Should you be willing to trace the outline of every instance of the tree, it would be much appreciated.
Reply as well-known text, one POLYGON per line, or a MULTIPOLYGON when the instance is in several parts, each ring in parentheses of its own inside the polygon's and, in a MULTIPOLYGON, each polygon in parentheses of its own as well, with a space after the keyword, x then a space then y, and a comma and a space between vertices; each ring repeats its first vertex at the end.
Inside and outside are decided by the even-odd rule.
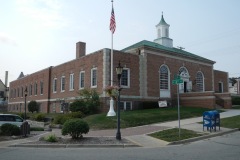
POLYGON ((37 102, 35 101, 30 101, 28 105, 28 111, 34 113, 32 112, 36 112, 34 111, 38 112, 39 106, 37 102))
POLYGON ((100 100, 99 95, 96 90, 93 89, 91 90, 84 89, 79 92, 80 97, 81 98, 74 101, 74 102, 70 104, 70 111, 75 112, 81 111, 82 112, 85 114, 93 114, 98 112, 99 110, 100 104, 100 100))

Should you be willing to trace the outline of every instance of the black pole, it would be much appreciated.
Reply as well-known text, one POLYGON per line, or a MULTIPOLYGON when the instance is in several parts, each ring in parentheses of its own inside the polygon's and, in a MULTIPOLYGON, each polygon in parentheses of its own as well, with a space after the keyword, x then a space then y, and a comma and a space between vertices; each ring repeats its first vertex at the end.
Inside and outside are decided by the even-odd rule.
POLYGON ((25 110, 24 119, 26 122, 26 94, 25 97, 25 110))
POLYGON ((118 83, 119 87, 118 92, 119 90, 118 98, 117 113, 117 129, 116 138, 117 140, 121 140, 120 125, 120 90, 121 92, 120 83, 121 75, 122 74, 118 75, 118 83))

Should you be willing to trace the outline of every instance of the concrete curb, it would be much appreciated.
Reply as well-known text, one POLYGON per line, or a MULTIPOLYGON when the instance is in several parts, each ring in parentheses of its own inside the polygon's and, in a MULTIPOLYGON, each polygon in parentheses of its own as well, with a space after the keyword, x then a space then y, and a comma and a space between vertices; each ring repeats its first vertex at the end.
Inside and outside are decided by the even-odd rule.
POLYGON ((137 145, 125 144, 17 144, 15 145, 11 145, 8 147, 18 147, 35 148, 124 148, 137 147, 141 147, 137 145))
POLYGON ((240 131, 240 129, 238 128, 234 129, 228 131, 225 131, 217 133, 206 135, 201 136, 188 139, 177 141, 171 142, 167 145, 175 145, 188 143, 193 142, 200 140, 206 139, 214 137, 219 136, 226 134, 232 133, 238 131, 240 131))

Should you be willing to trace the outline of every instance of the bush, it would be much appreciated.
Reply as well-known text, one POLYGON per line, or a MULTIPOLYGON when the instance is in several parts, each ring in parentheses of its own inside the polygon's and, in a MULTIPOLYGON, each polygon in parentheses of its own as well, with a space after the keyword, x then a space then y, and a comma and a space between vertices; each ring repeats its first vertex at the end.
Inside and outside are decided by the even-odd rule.
POLYGON ((89 131, 89 127, 88 123, 84 121, 81 119, 71 119, 67 121, 66 121, 63 126, 62 131, 62 135, 67 135, 69 134, 72 138, 73 139, 82 138, 82 134, 87 134, 89 131))
POLYGON ((88 114, 89 112, 88 108, 87 107, 84 102, 85 101, 79 100, 78 100, 74 101, 74 102, 70 104, 70 109, 69 107, 70 111, 75 112, 79 112, 79 111, 85 114, 88 114))
POLYGON ((33 116, 33 120, 38 121, 42 121, 40 122, 44 121, 45 115, 44 113, 38 113, 33 116))
POLYGON ((53 123, 56 124, 60 124, 62 125, 70 118, 66 115, 68 114, 58 114, 60 115, 55 116, 53 123))
POLYGON ((53 134, 50 135, 46 137, 44 137, 44 140, 50 142, 57 142, 57 137, 53 134))
POLYGON ((28 105, 28 111, 34 113, 32 112, 36 112, 34 111, 38 112, 39 106, 37 102, 35 101, 30 101, 28 105))
POLYGON ((56 116, 55 117, 53 123, 55 124, 59 124, 63 125, 67 120, 77 118, 83 118, 84 116, 85 115, 81 112, 73 112, 71 113, 64 114, 60 114, 56 116))
POLYGON ((1 134, 4 135, 9 136, 16 135, 20 135, 21 133, 20 128, 18 126, 8 123, 6 123, 2 125, 1 128, 1 134))
POLYGON ((232 105, 240 105, 240 97, 232 97, 232 105))

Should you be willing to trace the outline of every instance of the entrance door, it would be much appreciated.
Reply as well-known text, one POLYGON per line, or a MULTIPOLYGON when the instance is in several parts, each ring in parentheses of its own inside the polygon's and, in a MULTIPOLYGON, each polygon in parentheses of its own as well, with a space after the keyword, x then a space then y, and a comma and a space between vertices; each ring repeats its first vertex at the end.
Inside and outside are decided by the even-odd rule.
POLYGON ((220 81, 218 85, 219 89, 219 93, 223 93, 223 83, 221 82, 220 81))

